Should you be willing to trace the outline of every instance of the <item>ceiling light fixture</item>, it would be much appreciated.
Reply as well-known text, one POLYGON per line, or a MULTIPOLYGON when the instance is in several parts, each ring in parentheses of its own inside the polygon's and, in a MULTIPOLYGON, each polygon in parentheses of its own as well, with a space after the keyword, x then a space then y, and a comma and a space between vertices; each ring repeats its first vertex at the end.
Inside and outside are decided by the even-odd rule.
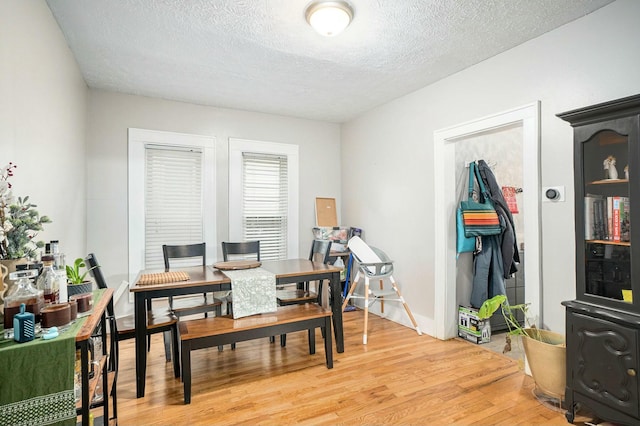
POLYGON ((353 18, 353 11, 349 4, 344 1, 318 1, 309 5, 306 11, 306 18, 308 23, 320 34, 326 36, 335 36, 342 32, 351 22, 353 18))

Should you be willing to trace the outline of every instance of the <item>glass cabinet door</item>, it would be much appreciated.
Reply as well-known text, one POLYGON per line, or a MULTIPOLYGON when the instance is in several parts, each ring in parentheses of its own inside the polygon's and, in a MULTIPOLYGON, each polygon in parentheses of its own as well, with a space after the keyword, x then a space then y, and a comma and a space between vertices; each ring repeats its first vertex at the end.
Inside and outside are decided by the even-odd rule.
POLYGON ((631 244, 630 219, 629 160, 629 136, 603 126, 601 130, 597 131, 582 143, 582 174, 584 206, 584 294, 624 302, 632 303, 631 244))

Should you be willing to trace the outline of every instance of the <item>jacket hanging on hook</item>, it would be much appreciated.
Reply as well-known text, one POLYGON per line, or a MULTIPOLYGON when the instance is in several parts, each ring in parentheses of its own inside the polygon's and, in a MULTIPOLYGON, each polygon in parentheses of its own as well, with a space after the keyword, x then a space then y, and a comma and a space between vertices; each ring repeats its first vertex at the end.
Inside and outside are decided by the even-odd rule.
POLYGON ((474 256, 472 293, 470 302, 473 307, 479 308, 485 300, 497 295, 506 293, 505 280, 518 270, 516 264, 520 262, 512 216, 493 173, 484 160, 479 160, 477 164, 479 172, 491 200, 498 214, 503 231, 498 235, 482 237, 483 250, 474 256))
POLYGON ((517 265, 520 261, 513 217, 510 211, 507 203, 502 193, 500 185, 497 182, 495 176, 490 168, 484 160, 478 160, 477 165, 482 179, 499 216, 503 218, 505 226, 500 238, 500 248, 503 261, 504 271, 504 278, 508 279, 518 270, 517 265))

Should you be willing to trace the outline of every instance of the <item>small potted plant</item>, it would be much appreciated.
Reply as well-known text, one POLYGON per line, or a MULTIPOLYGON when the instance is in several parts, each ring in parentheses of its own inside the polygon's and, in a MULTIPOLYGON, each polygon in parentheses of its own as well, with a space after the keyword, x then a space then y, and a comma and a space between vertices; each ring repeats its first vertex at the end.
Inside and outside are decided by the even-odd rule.
POLYGON ((87 274, 91 268, 87 269, 83 259, 81 258, 77 258, 72 265, 66 265, 66 270, 68 285, 67 287, 69 296, 80 294, 92 292, 92 282, 86 279, 87 274), (85 272, 81 272, 81 268, 85 268, 85 272))
POLYGON ((537 328, 528 316, 528 304, 509 305, 505 295, 498 295, 485 301, 479 310, 478 317, 488 320, 495 311, 501 309, 509 330, 506 336, 506 344, 503 352, 511 351, 511 335, 519 335, 524 346, 525 356, 538 390, 543 394, 558 399, 561 403, 564 397, 566 378, 566 351, 564 335, 547 330, 537 328), (524 315, 524 326, 515 318, 518 311, 524 315))

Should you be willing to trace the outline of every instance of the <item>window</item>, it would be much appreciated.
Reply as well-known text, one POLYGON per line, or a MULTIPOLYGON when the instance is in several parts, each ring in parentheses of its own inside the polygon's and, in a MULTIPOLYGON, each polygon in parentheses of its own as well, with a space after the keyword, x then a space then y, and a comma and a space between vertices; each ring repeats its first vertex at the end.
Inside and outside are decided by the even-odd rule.
POLYGON ((193 148, 160 146, 147 144, 145 150, 145 269, 164 268, 162 244, 186 244, 201 243, 203 239, 202 188, 202 150, 193 148))
POLYGON ((298 147, 294 145, 230 139, 229 147, 230 163, 230 191, 229 232, 231 241, 243 241, 260 240, 261 259, 284 259, 298 256, 298 147))
POLYGON ((181 244, 205 242, 209 245, 207 260, 212 262, 216 247, 215 230, 214 139, 210 137, 135 129, 129 129, 129 272, 131 281, 141 269, 162 269, 164 265, 161 244, 181 244))

